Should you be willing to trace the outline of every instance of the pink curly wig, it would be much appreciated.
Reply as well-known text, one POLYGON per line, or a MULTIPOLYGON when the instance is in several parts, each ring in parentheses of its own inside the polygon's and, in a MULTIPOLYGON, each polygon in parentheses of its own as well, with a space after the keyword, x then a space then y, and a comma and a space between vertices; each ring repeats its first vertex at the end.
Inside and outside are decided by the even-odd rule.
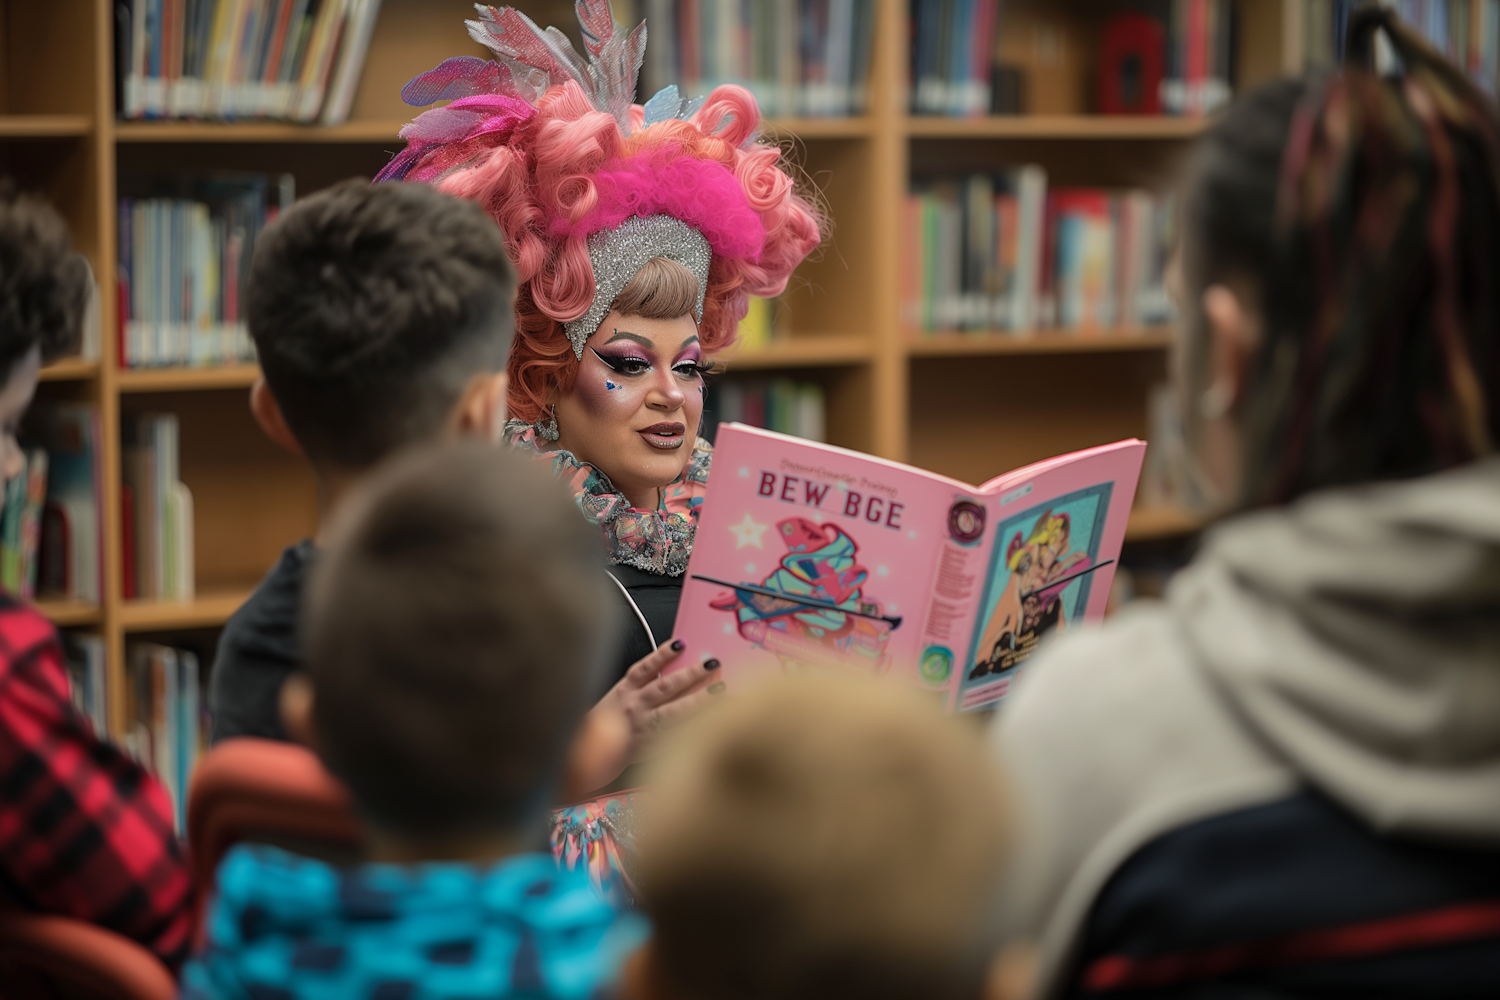
POLYGON ((820 215, 812 203, 798 194, 775 146, 759 142, 760 114, 755 98, 741 86, 719 86, 689 120, 669 119, 646 127, 643 107, 630 107, 628 136, 613 115, 596 109, 577 82, 570 80, 546 90, 536 104, 500 94, 469 95, 419 117, 401 133, 409 145, 377 178, 423 181, 482 205, 503 229, 520 284, 515 307, 516 333, 509 364, 511 416, 529 422, 540 419, 553 392, 570 390, 579 367, 562 325, 587 312, 596 290, 587 247, 588 236, 638 215, 668 214, 698 228, 713 250, 699 336, 707 354, 731 345, 750 296, 780 295, 795 268, 821 241, 820 215))

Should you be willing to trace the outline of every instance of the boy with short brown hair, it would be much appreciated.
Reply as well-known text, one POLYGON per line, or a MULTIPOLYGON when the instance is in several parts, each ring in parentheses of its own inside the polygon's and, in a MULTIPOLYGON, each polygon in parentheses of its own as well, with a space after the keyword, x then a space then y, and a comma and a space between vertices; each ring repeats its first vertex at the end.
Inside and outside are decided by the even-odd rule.
POLYGON ((1010 826, 998 779, 967 721, 946 716, 900 686, 825 678, 791 678, 755 688, 694 724, 663 766, 641 833, 641 904, 655 924, 655 937, 634 963, 628 983, 635 1000, 831 1000, 840 996, 868 1000, 970 1000, 1005 995, 1000 953, 1001 884, 1010 826))

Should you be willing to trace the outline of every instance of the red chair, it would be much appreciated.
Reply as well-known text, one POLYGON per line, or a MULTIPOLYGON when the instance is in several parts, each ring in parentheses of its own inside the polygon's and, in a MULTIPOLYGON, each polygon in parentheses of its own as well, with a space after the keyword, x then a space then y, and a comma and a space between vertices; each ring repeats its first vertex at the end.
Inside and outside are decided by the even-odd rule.
POLYGON ((68 917, 12 911, 0 912, 0 995, 10 1000, 27 1000, 64 997, 97 1000, 174 1000, 178 986, 166 966, 153 954, 135 942, 101 927, 68 917))
POLYGON ((197 890, 194 924, 199 945, 204 933, 203 908, 212 896, 217 868, 225 853, 238 842, 249 841, 271 844, 330 861, 350 861, 358 858, 364 835, 345 786, 325 770, 315 754, 298 745, 252 738, 226 740, 206 754, 195 769, 188 802, 187 828, 197 890))

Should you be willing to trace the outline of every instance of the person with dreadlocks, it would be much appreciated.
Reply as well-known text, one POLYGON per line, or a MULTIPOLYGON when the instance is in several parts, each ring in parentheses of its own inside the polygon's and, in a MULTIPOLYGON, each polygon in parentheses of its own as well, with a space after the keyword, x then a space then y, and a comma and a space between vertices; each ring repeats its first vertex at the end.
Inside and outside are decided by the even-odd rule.
POLYGON ((1173 370, 1203 482, 1227 510, 1160 603, 1131 606, 1098 630, 1073 632, 1033 659, 991 727, 990 744, 1023 819, 1011 929, 1037 942, 1038 997, 1446 997, 1494 995, 1500 987, 1500 455, 1500 123, 1494 103, 1388 11, 1371 3, 1350 19, 1346 66, 1334 75, 1273 83, 1240 99, 1200 141, 1188 175, 1177 274, 1186 319, 1173 370))

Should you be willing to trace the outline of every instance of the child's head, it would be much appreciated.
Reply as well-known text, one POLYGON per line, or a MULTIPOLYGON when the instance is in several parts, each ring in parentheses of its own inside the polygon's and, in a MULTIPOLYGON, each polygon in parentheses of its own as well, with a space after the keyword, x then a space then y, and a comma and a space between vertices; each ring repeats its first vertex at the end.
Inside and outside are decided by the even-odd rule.
POLYGON ((312 693, 309 725, 300 725, 332 772, 344 780, 373 829, 410 845, 470 844, 509 833, 525 838, 543 821, 580 732, 580 722, 600 690, 613 604, 596 538, 544 467, 483 443, 465 443, 414 451, 383 467, 340 509, 308 589, 305 642, 312 693))
POLYGON ((1178 371, 1188 429, 1209 484, 1227 501, 1251 505, 1280 503, 1319 488, 1423 475, 1491 453, 1500 434, 1500 286, 1496 278, 1496 246, 1500 244, 1500 131, 1491 100, 1383 6, 1369 4, 1352 16, 1348 33, 1349 64, 1332 76, 1275 82, 1237 101, 1199 144, 1186 192, 1181 259, 1187 325, 1178 371), (1376 34, 1384 32, 1399 60, 1400 76, 1384 76, 1375 70, 1376 34))
POLYGON ((635 990, 670 1000, 831 1000, 845 996, 865 1000, 976 1000, 986 992, 999 944, 1001 881, 1009 830, 999 780, 969 720, 951 718, 900 685, 800 676, 756 687, 697 722, 663 767, 641 834, 640 902, 655 924, 654 941, 634 972, 635 990))
POLYGON ((49 205, 34 197, 16 194, 6 185, 0 187, 0 435, 0 469, 7 479, 18 473, 22 455, 16 437, 20 421, 34 393, 41 363, 77 351, 90 289, 90 273, 84 258, 71 250, 69 235, 63 220, 49 205))
POLYGON ((286 430, 316 467, 347 472, 362 471, 405 445, 433 439, 460 423, 504 424, 505 365, 513 327, 514 272, 505 252, 503 235, 482 209, 421 184, 369 184, 351 181, 301 200, 269 227, 259 241, 247 285, 248 323, 271 395, 260 389, 254 402, 257 416, 273 437, 284 439, 286 430))

